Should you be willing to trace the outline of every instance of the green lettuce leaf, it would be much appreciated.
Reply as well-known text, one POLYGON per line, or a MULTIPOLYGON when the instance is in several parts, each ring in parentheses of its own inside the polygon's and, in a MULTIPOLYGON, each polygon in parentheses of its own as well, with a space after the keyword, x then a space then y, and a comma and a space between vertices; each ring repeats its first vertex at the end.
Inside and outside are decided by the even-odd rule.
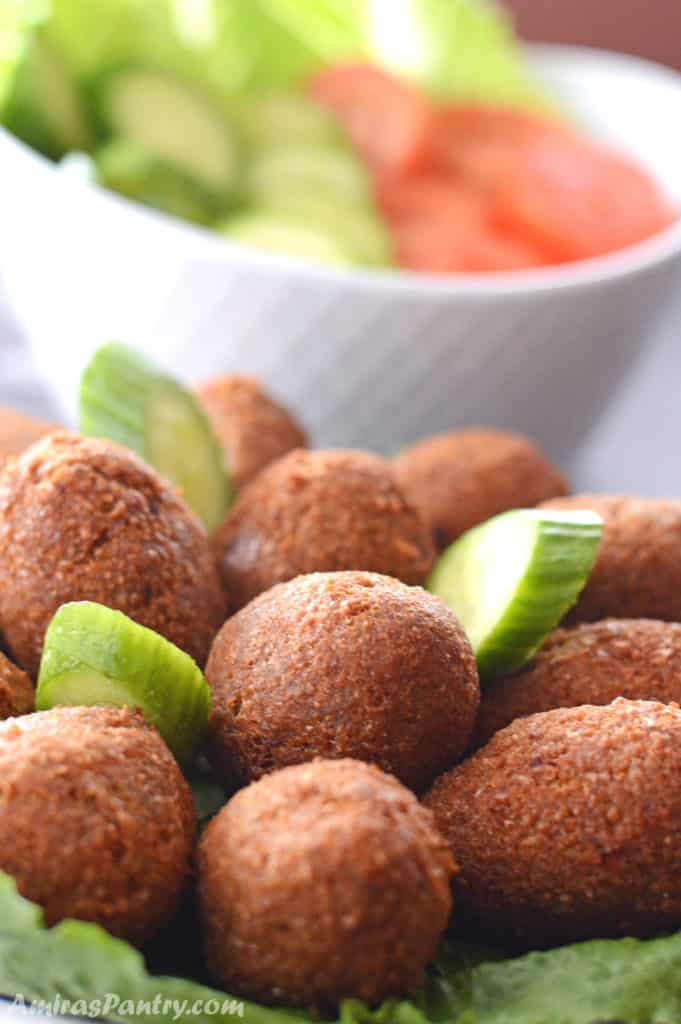
POLYGON ((68 61, 74 74, 87 81, 109 66, 130 62, 151 65, 179 74, 212 93, 229 115, 234 98, 257 91, 295 87, 323 66, 349 60, 374 60, 407 74, 437 98, 497 102, 525 106, 550 107, 550 101, 530 73, 525 56, 514 35, 512 21, 495 0, 0 0, 0 94, 28 23, 45 19, 51 39, 68 61))
MULTIPOLYGON (((108 66, 126 62, 150 63, 171 67, 186 62, 186 54, 176 31, 173 17, 172 0, 40 0, 46 7, 50 34, 77 74, 84 76, 95 75, 108 66)), ((30 4, 37 0, 25 0, 30 4)))
POLYGON ((16 64, 22 54, 24 41, 31 25, 35 20, 38 12, 23 0, 0 0, 0 105, 3 100, 13 75, 16 64))
POLYGON ((461 1012, 459 1003, 452 1006, 459 1014, 451 1019, 458 1024, 677 1024, 681 1019, 681 932, 669 937, 645 941, 632 939, 592 941, 496 963, 485 963, 471 970, 465 983, 468 1006, 461 1012))
POLYGON ((545 91, 532 76, 524 53, 516 38, 512 20, 502 6, 492 0, 368 0, 370 49, 375 58, 412 77, 437 98, 444 100, 465 100, 544 108, 548 103, 545 91))

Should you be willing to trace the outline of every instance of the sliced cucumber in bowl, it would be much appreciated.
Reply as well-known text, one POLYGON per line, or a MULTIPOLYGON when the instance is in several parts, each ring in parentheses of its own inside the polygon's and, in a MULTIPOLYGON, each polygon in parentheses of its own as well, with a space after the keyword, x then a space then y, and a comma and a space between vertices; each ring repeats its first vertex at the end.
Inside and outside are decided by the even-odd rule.
POLYGON ((218 197, 229 197, 238 189, 240 169, 240 155, 237 135, 224 113, 212 99, 181 79, 166 72, 140 66, 123 66, 102 74, 93 82, 92 91, 100 124, 106 137, 122 138, 138 144, 149 154, 182 172, 218 197))
POLYGON ((143 147, 126 139, 115 139, 97 150, 94 163, 95 179, 97 183, 130 199, 144 204, 168 214, 205 226, 212 224, 223 211, 223 204, 218 201, 214 192, 206 188, 184 171, 165 161, 148 153, 143 147))
POLYGON ((234 241, 258 249, 274 252, 315 263, 337 266, 352 266, 358 263, 354 253, 331 234, 314 226, 301 223, 294 218, 277 211, 255 211, 241 214, 224 223, 221 230, 224 235, 234 241))
POLYGON ((378 212, 368 205, 348 204, 341 206, 327 196, 318 196, 302 191, 287 194, 276 199, 262 209, 305 226, 324 231, 355 256, 357 262, 367 266, 380 267, 392 266, 394 260, 393 249, 389 233, 378 212))
POLYGON ((496 678, 516 670, 528 661, 575 603, 587 581, 595 562, 603 527, 603 519, 589 510, 565 512, 523 509, 504 513, 467 532, 440 557, 427 584, 429 590, 444 601, 461 621, 473 646, 482 680, 496 678))
POLYGON ((243 98, 235 105, 234 114, 246 144, 253 150, 262 150, 277 147, 291 147, 310 145, 329 145, 340 144, 342 139, 340 128, 335 118, 301 93, 290 91, 265 91, 243 98))
POLYGON ((291 194, 306 193, 326 198, 342 206, 349 203, 365 205, 371 202, 372 192, 368 174, 358 159, 350 152, 337 147, 317 145, 265 150, 256 154, 251 162, 244 185, 245 192, 254 205, 268 205, 291 194))

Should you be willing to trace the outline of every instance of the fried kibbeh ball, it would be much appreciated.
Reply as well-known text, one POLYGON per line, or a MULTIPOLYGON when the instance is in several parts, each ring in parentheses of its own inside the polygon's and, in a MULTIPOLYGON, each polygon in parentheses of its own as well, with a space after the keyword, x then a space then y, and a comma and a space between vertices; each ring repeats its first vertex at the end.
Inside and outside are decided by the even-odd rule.
POLYGON ((441 551, 469 529, 500 513, 519 507, 531 507, 546 499, 567 493, 566 481, 533 441, 523 436, 490 428, 474 427, 460 431, 429 437, 402 451, 394 461, 396 474, 407 495, 422 511, 431 527, 437 548, 441 551))
POLYGON ((567 622, 596 621, 611 617, 620 618, 648 618, 666 621, 681 621, 681 501, 598 495, 578 495, 547 502, 541 507, 553 509, 591 509, 604 519, 604 530, 595 567, 576 606, 569 614, 567 622))
POLYGON ((196 824, 192 796, 177 764, 157 732, 138 714, 124 708, 59 708, 0 723, 0 869, 15 878, 20 894, 43 907, 48 926, 69 917, 97 923, 113 934, 142 947, 174 915, 189 874, 196 824))
POLYGON ((278 771, 240 791, 209 825, 201 841, 198 856, 199 891, 209 963, 217 980, 233 993, 263 1002, 318 1008, 336 1005, 343 998, 359 998, 371 1003, 414 990, 422 981, 426 964, 432 958, 451 911, 450 881, 454 866, 447 846, 435 827, 431 814, 395 779, 372 766, 346 759, 334 761, 320 760, 278 771))
POLYGON ((518 718, 562 707, 609 704, 618 697, 681 704, 681 624, 656 621, 609 619, 555 630, 531 662, 519 672, 500 680, 483 691, 472 747, 482 746, 497 732, 518 718))
POLYGON ((5 407, 0 407, 0 470, 8 458, 19 455, 32 445, 53 432, 60 430, 58 426, 23 414, 13 409, 5 407))
POLYGON ((406 499, 395 480, 389 463, 377 456, 357 451, 314 451, 296 450, 263 470, 254 481, 242 491, 215 538, 217 558, 232 611, 238 610, 259 594, 275 585, 306 573, 351 570, 364 570, 392 576, 409 584, 422 584, 433 564, 434 550, 428 529, 419 512, 406 499))
POLYGON ((126 613, 137 622, 160 633, 204 665, 211 643, 226 616, 225 601, 207 535, 196 517, 159 476, 131 452, 109 443, 59 432, 40 442, 8 465, 0 477, 0 627, 9 655, 34 678, 38 672, 45 631, 56 610, 67 601, 90 600, 126 613))
POLYGON ((308 575, 270 589, 225 623, 214 643, 205 672, 213 693, 209 730, 209 752, 216 773, 229 785, 242 785, 276 769, 321 757, 334 758, 350 757, 377 764, 416 791, 423 790, 437 775, 460 759, 469 743, 479 703, 479 685, 475 660, 465 632, 447 607, 428 592, 373 573, 348 572, 308 575))
POLYGON ((290 413, 266 393, 255 378, 242 375, 228 375, 214 378, 197 385, 195 392, 210 420, 223 449, 228 472, 237 490, 249 482, 266 466, 294 449, 308 447, 306 434, 290 413))
POLYGON ((35 710, 35 691, 31 681, 27 675, 0 652, 0 720, 25 715, 35 710))
POLYGON ((678 705, 618 699, 608 706, 558 709, 514 721, 467 761, 439 779, 425 798, 450 846, 459 870, 454 883, 454 900, 462 920, 494 937, 520 941, 527 948, 602 937, 649 936, 681 927, 681 710, 678 705))

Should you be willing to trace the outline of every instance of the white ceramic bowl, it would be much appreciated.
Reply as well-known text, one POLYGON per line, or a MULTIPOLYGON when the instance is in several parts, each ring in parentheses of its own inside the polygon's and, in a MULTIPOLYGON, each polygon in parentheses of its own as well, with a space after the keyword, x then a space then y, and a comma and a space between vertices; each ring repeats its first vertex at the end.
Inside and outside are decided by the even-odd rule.
MULTIPOLYGON (((215 235, 184 225, 72 180, 5 134, 0 136, 0 265, 11 301, 26 331, 37 363, 68 413, 73 413, 79 372, 93 349, 113 337, 140 347, 178 374, 193 379, 231 370, 253 372, 301 414, 317 443, 391 450, 418 436, 471 422, 507 425, 536 435, 558 459, 567 459, 589 432, 649 337, 681 275, 681 224, 625 252, 572 266, 524 273, 449 277, 327 269, 239 247, 215 235)), ((681 76, 639 60, 587 49, 536 46, 531 53, 539 73, 592 132, 635 156, 681 204, 681 152, 675 127, 681 122, 681 76)))

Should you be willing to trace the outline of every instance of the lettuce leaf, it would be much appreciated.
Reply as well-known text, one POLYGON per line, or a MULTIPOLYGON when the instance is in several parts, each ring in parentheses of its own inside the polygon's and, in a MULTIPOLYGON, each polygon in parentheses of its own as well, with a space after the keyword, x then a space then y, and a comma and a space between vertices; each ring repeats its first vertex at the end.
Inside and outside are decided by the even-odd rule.
POLYGON ((515 37, 511 19, 495 0, 2 0, 0 6, 12 12, 11 17, 0 13, 0 63, 2 59, 3 21, 41 17, 47 18, 52 36, 79 76, 96 75, 103 67, 121 62, 147 62, 186 74, 224 100, 247 91, 293 87, 325 64, 349 60, 375 60, 406 73, 437 97, 545 106, 544 93, 531 76, 523 52, 515 37))
POLYGON ((0 102, 1 104, 13 74, 16 64, 23 50, 24 41, 29 30, 37 15, 37 11, 32 8, 25 0, 0 0, 0 102))
POLYGON ((437 99, 476 101, 525 106, 546 106, 548 102, 545 92, 532 76, 524 53, 516 38, 512 20, 502 6, 494 0, 368 0, 370 48, 374 58, 412 77, 437 99))

